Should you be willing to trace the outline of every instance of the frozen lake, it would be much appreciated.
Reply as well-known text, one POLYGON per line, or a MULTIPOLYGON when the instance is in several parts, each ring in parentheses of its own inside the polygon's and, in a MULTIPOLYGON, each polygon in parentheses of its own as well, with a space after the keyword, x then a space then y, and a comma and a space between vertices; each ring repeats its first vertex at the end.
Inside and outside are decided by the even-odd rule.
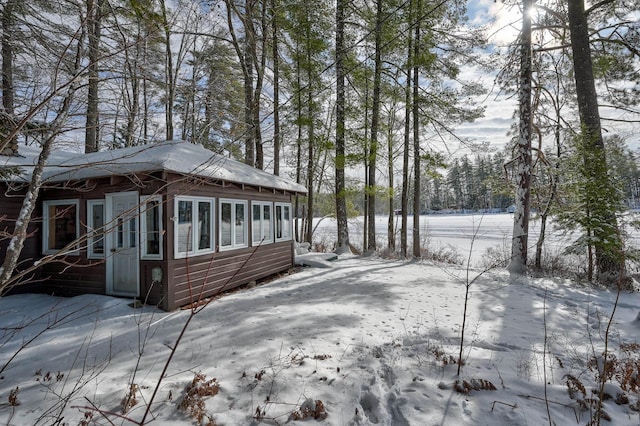
MULTIPOLYGON (((510 254, 512 228, 513 224, 513 214, 505 213, 501 214, 427 215, 420 216, 420 237, 422 241, 421 245, 432 250, 438 250, 444 248, 450 248, 456 251, 466 263, 467 258, 471 260, 471 265, 478 266, 486 256, 487 250, 492 249, 500 253, 510 254)), ((329 245, 335 242, 336 225, 335 219, 316 219, 317 228, 314 234, 314 242, 320 242, 329 245)), ((545 250, 554 253, 566 246, 570 239, 554 228, 553 224, 548 223, 545 250)), ((350 239, 354 246, 361 248, 363 240, 363 217, 358 217, 349 221, 350 239)), ((387 216, 376 216, 376 238, 378 247, 384 249, 387 245, 387 216)), ((535 245, 539 236, 540 226, 540 220, 531 220, 530 225, 529 250, 531 254, 535 253, 535 245)), ((401 217, 398 216, 394 227, 396 231, 396 246, 400 245, 400 225, 401 217)), ((409 215, 409 225, 413 224, 413 217, 409 215)), ((411 248, 411 229, 408 236, 411 248)))

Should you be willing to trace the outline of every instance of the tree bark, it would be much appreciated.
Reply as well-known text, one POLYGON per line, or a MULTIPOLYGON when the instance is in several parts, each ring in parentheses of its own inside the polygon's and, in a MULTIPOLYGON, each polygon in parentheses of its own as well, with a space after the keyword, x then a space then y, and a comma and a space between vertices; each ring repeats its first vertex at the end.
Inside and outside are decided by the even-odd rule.
POLYGON ((307 199, 307 216, 305 241, 311 243, 313 230, 314 202, 314 176, 315 164, 314 160, 315 128, 315 103, 312 89, 313 85, 312 59, 311 54, 311 45, 310 25, 306 25, 306 36, 307 72, 307 116, 308 124, 307 129, 308 147, 307 170, 307 186, 308 190, 307 199))
POLYGON ((393 123, 395 120, 395 106, 390 115, 387 136, 387 163, 388 185, 388 207, 387 234, 388 244, 387 246, 390 251, 395 252, 396 248, 396 244, 394 224, 395 223, 394 188, 394 169, 393 146, 393 123))
POLYGON ((97 152, 99 148, 99 69, 100 43, 103 0, 86 0, 87 10, 86 20, 88 39, 88 88, 87 111, 85 133, 85 153, 97 152))
POLYGON ((368 184, 367 191, 369 196, 369 200, 367 208, 368 224, 368 239, 367 252, 374 253, 376 249, 376 236, 375 223, 376 201, 376 170, 378 139, 380 108, 382 61, 381 56, 382 42, 383 0, 377 0, 375 42, 373 92, 372 106, 371 133, 368 162, 368 184))
POLYGON ((16 4, 16 0, 8 0, 5 4, 1 15, 2 33, 1 45, 2 51, 2 95, 3 115, 0 119, 0 155, 5 154, 13 155, 18 153, 17 138, 15 135, 9 138, 8 135, 12 134, 15 126, 14 119, 14 105, 15 91, 13 83, 13 62, 14 52, 12 35, 14 34, 14 13, 16 4))
POLYGON ((253 118, 253 135, 255 146, 255 160, 254 167, 264 170, 264 150, 261 129, 261 119, 260 115, 261 105, 261 98, 264 76, 264 72, 266 65, 266 56, 267 48, 266 43, 267 39, 266 35, 267 31, 267 0, 262 0, 262 6, 260 12, 261 35, 262 35, 260 51, 260 60, 258 63, 257 36, 253 23, 251 23, 253 43, 251 42, 254 67, 256 74, 256 80, 254 89, 252 106, 253 118))
MULTIPOLYGON (((409 185, 409 158, 411 135, 410 136, 411 118, 411 109, 412 65, 413 57, 412 32, 409 31, 407 37, 407 59, 406 72, 405 95, 405 112, 404 133, 403 156, 403 168, 402 177, 403 175, 401 202, 402 217, 401 232, 401 253, 406 259, 408 252, 408 243, 407 239, 408 231, 408 211, 409 205, 408 201, 409 185)), ((413 0, 410 3, 410 10, 413 10, 413 0)))
POLYGON ((278 24, 277 13, 275 4, 275 0, 271 0, 272 18, 272 42, 273 76, 273 112, 274 128, 273 132, 274 156, 274 168, 273 172, 277 177, 280 173, 280 122, 279 93, 280 89, 279 82, 279 57, 278 24))
MULTIPOLYGON (((301 184, 302 182, 302 104, 301 91, 297 90, 294 96, 297 98, 296 107, 296 124, 297 128, 296 147, 296 183, 301 184)), ((297 241, 302 241, 302 237, 303 233, 299 224, 300 221, 296 220, 295 223, 295 232, 297 241)), ((295 68, 297 88, 301 88, 301 74, 300 76, 301 68, 299 62, 295 68)), ((300 208, 300 202, 299 195, 296 195, 295 204, 296 218, 300 208)), ((313 188, 307 188, 307 191, 311 191, 313 188)), ((300 216, 304 218, 304 214, 300 216)))
POLYGON ((519 132, 517 150, 518 168, 513 231, 511 257, 508 269, 511 274, 518 275, 526 275, 527 265, 528 243, 528 233, 530 210, 531 156, 531 101, 532 79, 531 46, 531 20, 532 0, 523 0, 523 25, 521 33, 519 87, 519 132))
POLYGON ((337 236, 336 254, 350 253, 350 247, 348 227, 348 216, 346 202, 345 173, 345 86, 344 63, 345 56, 344 39, 344 11, 345 5, 344 0, 337 0, 336 7, 336 120, 335 190, 336 202, 337 236))
MULTIPOLYGON (((568 10, 569 26, 579 115, 585 152, 591 154, 585 157, 585 168, 588 180, 594 182, 606 182, 610 179, 607 173, 606 157, 605 152, 598 106, 598 101, 589 41, 589 29, 583 0, 568 0, 568 10)), ((598 274, 617 276, 624 270, 624 263, 622 253, 622 245, 617 230, 617 220, 615 214, 602 206, 611 204, 614 193, 596 193, 588 195, 595 205, 593 211, 594 219, 599 224, 593 230, 593 239, 602 244, 595 244, 595 255, 598 274), (603 247, 605 241, 609 241, 610 248, 603 247)))
MULTIPOLYGON (((421 258, 420 230, 421 172, 421 167, 419 123, 419 68, 417 63, 417 59, 420 54, 420 41, 421 33, 420 22, 416 16, 414 35, 414 59, 415 63, 413 69, 413 103, 412 107, 413 129, 414 178, 413 205, 413 223, 412 238, 413 256, 417 258, 421 258)), ((421 10, 421 1, 417 0, 416 12, 421 10)))
MULTIPOLYGON (((251 53, 250 40, 255 38, 245 34, 244 49, 244 65, 245 69, 244 74, 245 110, 245 163, 253 167, 255 164, 255 146, 254 135, 255 137, 253 107, 254 103, 253 94, 254 67, 253 56, 251 53)), ((246 0, 247 8, 250 8, 249 1, 246 0)), ((246 19, 250 19, 249 15, 246 19)))
POLYGON ((166 5, 165 0, 161 0, 161 5, 164 34, 165 50, 165 127, 166 131, 165 135, 167 140, 173 140, 174 136, 173 115, 173 106, 175 98, 175 87, 173 63, 173 56, 171 44, 171 29, 168 20, 166 5))

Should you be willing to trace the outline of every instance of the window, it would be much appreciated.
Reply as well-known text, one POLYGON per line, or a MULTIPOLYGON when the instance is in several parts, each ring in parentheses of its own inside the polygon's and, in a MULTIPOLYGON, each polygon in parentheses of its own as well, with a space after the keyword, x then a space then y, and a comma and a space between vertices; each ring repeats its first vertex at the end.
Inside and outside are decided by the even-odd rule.
POLYGON ((214 205, 214 199, 210 198, 194 197, 176 197, 175 206, 175 215, 174 219, 175 227, 175 257, 178 258, 201 254, 210 253, 214 251, 213 241, 214 205))
POLYGON ((275 203, 275 221, 276 219, 275 237, 276 241, 283 241, 292 239, 292 228, 291 207, 291 203, 275 203))
POLYGON ((197 250, 212 250, 212 218, 213 210, 211 202, 202 201, 198 201, 198 227, 197 250))
POLYGON ((141 259, 152 260, 159 260, 163 259, 162 252, 163 235, 162 228, 162 196, 143 196, 141 199, 140 223, 141 227, 141 245, 142 250, 141 255, 141 259))
MULTIPOLYGON (((58 200, 56 201, 43 201, 43 207, 44 211, 43 218, 44 225, 43 242, 43 251, 48 254, 52 254, 57 252, 64 248, 78 238, 79 234, 79 200, 58 200)), ((77 251, 78 247, 75 246, 70 250, 77 251)))
POLYGON ((269 243, 273 242, 273 227, 272 204, 268 202, 254 202, 252 204, 252 245, 257 245, 269 243))
POLYGON ((248 228, 246 219, 247 201, 225 199, 220 201, 220 250, 239 248, 248 246, 247 238, 248 228))
POLYGON ((87 200, 87 256, 90 258, 100 258, 104 257, 105 251, 104 242, 105 208, 105 204, 103 200, 87 200))

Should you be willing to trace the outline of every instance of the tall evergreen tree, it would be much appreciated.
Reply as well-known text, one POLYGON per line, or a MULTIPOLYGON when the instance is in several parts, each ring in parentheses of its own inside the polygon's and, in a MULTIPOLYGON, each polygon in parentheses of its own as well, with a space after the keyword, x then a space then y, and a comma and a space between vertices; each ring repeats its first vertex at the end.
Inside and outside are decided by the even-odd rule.
POLYGON ((595 247, 596 262, 598 271, 603 277, 620 275, 624 269, 624 259, 622 255, 622 244, 615 215, 617 200, 609 190, 606 156, 602 134, 589 37, 587 14, 584 7, 584 0, 568 0, 568 15, 574 66, 574 74, 577 99, 581 128, 581 142, 585 165, 584 171, 587 181, 597 186, 584 188, 589 192, 585 208, 589 209, 593 226, 589 226, 589 233, 593 234, 592 242, 595 247))

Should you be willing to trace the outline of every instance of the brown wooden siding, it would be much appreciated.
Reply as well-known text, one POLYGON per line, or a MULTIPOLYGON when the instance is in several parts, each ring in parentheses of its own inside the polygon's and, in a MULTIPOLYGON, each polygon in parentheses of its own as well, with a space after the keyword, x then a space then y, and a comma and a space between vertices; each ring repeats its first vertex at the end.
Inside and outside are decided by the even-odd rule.
POLYGON ((68 262, 79 262, 78 266, 70 266, 67 264, 59 262, 52 262, 43 267, 44 289, 49 293, 61 296, 75 296, 83 294, 105 294, 105 267, 104 262, 95 263, 95 260, 89 265, 86 260, 82 260, 77 256, 68 256, 65 260, 68 262))
POLYGON ((293 264, 293 249, 292 241, 264 245, 257 248, 247 248, 222 252, 194 257, 189 259, 177 259, 168 261, 168 267, 171 272, 171 276, 173 299, 166 309, 171 310, 192 303, 191 294, 197 302, 198 295, 202 293, 203 297, 209 297, 251 282, 291 268, 293 264))
MULTIPOLYGON (((0 231, 9 233, 13 232, 15 225, 15 221, 20 212, 26 191, 22 190, 17 192, 8 190, 6 183, 0 182, 0 231)), ((32 216, 32 220, 28 228, 29 237, 25 241, 25 243, 20 255, 17 271, 22 271, 32 266, 35 261, 40 258, 40 247, 41 243, 40 222, 41 211, 37 206, 32 216)), ((38 292, 42 291, 42 283, 40 279, 39 271, 35 271, 33 274, 29 274, 18 286, 13 287, 8 293, 10 294, 28 292, 38 292)), ((4 262, 7 248, 9 243, 9 238, 0 237, 0 265, 4 262)))

